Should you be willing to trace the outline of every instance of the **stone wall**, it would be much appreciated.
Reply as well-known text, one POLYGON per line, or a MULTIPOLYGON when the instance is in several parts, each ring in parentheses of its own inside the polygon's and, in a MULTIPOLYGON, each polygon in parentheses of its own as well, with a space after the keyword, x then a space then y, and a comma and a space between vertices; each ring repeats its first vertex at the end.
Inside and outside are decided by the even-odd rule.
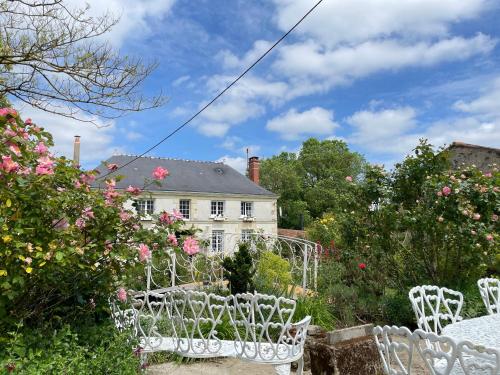
POLYGON ((490 165, 495 163, 500 166, 500 149, 480 146, 458 142, 453 142, 448 148, 450 154, 450 158, 453 168, 457 169, 463 165, 475 165, 484 172, 490 171, 491 169, 490 165))

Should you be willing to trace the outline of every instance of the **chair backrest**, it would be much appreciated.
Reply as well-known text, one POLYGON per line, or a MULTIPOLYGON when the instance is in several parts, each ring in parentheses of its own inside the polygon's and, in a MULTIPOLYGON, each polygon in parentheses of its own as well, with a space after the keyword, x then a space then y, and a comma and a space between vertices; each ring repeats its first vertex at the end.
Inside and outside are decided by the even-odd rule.
POLYGON ((465 375, 500 375, 500 350, 493 348, 487 348, 483 346, 476 345, 469 341, 462 341, 457 344, 458 359, 461 367, 465 375))
POLYGON ((462 293, 452 290, 447 288, 427 285, 413 287, 408 294, 417 319, 417 323, 419 328, 428 332, 432 332, 439 334, 443 328, 443 323, 454 323, 463 319, 460 314, 463 304, 463 297, 462 293))
POLYGON ((414 352, 413 347, 414 343, 411 339, 412 333, 407 327, 386 326, 382 327, 378 326, 374 328, 373 333, 375 337, 375 342, 380 355, 384 371, 386 375, 411 375, 413 356, 414 352))
POLYGON ((293 325, 292 320, 296 306, 296 301, 287 298, 255 293, 235 294, 228 308, 232 323, 234 324, 236 336, 235 341, 235 348, 238 356, 247 359, 265 361, 285 360, 302 354, 310 316, 293 325))
POLYGON ((482 298, 487 310, 489 314, 500 314, 500 280, 493 278, 483 278, 476 281, 482 298))
POLYGON ((459 366, 457 362, 458 351, 456 342, 450 337, 438 335, 432 332, 427 332, 418 328, 413 334, 411 339, 418 355, 424 362, 426 366, 432 375, 441 375, 460 374, 455 370, 459 366))

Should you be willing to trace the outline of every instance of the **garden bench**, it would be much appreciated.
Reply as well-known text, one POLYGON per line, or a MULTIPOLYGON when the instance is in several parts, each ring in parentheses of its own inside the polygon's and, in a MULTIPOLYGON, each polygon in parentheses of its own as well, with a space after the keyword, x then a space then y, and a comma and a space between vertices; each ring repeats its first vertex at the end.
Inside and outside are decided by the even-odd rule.
POLYGON ((302 374, 304 345, 308 326, 311 318, 308 316, 297 323, 292 323, 296 305, 294 300, 268 295, 248 293, 224 296, 199 291, 169 288, 161 293, 151 292, 135 292, 129 302, 133 308, 122 309, 116 301, 112 302, 113 316, 117 328, 121 329, 132 325, 140 345, 143 364, 147 359, 147 354, 162 351, 175 353, 185 357, 198 358, 233 357, 248 361, 273 365, 277 374, 290 374, 291 362, 298 361, 298 374, 302 374))

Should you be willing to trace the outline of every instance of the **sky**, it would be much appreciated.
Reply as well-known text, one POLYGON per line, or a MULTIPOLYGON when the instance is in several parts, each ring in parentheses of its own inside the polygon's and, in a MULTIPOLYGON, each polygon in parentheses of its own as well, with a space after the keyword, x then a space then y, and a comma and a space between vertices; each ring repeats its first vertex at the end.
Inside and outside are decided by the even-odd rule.
MULTIPOLYGON (((345 140, 351 149, 364 155, 368 161, 392 167, 417 145, 419 138, 428 138, 433 145, 440 146, 458 141, 500 148, 500 2, 494 0, 325 0, 300 26, 245 77, 192 123, 148 155, 195 160, 223 161, 241 171, 245 169, 247 147, 252 155, 264 158, 286 151, 297 152, 302 142, 310 137, 345 140)), ((22 115, 31 117, 54 134, 56 153, 71 156, 73 135, 81 135, 83 166, 91 168, 115 153, 140 154, 184 121, 211 99, 258 57, 312 7, 316 0, 183 0, 87 0, 91 12, 98 14, 108 10, 121 16, 120 22, 105 39, 122 53, 160 64, 142 88, 146 94, 153 95, 161 91, 168 97, 168 102, 161 108, 128 115, 99 127, 58 117, 29 108, 21 108, 22 115)), ((78 0, 68 0, 77 6, 78 0)))

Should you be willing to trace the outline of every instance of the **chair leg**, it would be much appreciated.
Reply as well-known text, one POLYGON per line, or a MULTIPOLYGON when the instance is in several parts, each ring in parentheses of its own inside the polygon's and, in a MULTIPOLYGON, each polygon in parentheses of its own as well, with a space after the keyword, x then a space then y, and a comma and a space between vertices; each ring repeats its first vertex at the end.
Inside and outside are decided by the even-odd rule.
POLYGON ((145 373, 146 370, 148 365, 147 360, 147 353, 141 352, 140 357, 140 369, 142 373, 145 373))
POLYGON ((291 369, 291 363, 287 363, 287 364, 276 365, 274 366, 276 374, 279 375, 290 375, 291 369))
POLYGON ((304 361, 302 356, 298 361, 298 366, 297 370, 296 375, 302 375, 304 366, 304 361))

